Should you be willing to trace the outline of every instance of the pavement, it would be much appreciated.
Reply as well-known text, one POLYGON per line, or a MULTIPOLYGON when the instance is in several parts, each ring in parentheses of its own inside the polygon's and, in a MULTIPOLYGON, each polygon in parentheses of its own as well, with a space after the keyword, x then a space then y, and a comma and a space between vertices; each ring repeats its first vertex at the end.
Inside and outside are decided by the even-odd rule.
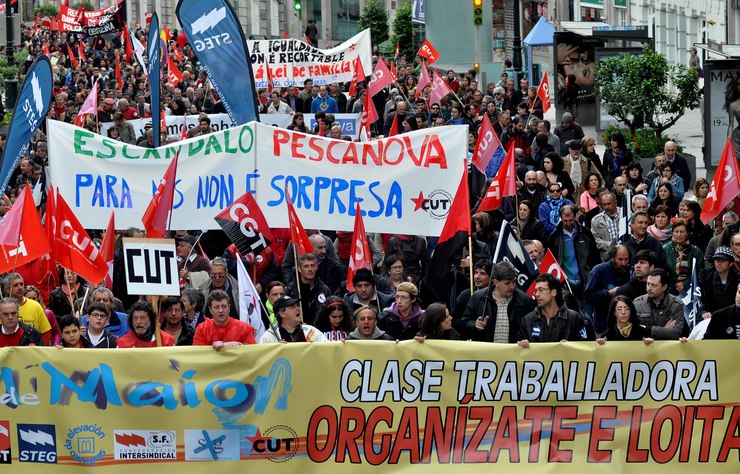
MULTIPOLYGON (((664 133, 671 137, 676 137, 679 145, 683 147, 685 153, 690 154, 696 157, 696 174, 695 178, 707 178, 707 171, 704 164, 704 159, 702 151, 703 138, 702 123, 702 112, 700 107, 695 109, 686 111, 684 115, 670 128, 664 133)), ((595 126, 583 126, 585 135, 593 136, 597 138, 597 145, 595 150, 602 158, 606 148, 600 139, 600 134, 596 131, 595 126)), ((551 107, 545 115, 545 119, 549 120, 553 124, 553 128, 557 124, 555 112, 555 108, 551 107)))

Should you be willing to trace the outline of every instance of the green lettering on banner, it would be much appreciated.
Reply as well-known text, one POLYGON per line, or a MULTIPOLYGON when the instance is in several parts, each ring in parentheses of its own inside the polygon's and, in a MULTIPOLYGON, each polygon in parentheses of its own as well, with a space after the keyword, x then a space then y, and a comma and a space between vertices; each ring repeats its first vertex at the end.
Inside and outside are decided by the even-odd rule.
POLYGON ((201 138, 197 141, 193 143, 189 144, 188 152, 188 156, 192 156, 198 154, 205 144, 205 140, 201 138))
POLYGON ((166 159, 173 159, 181 150, 181 146, 176 147, 167 148, 166 150, 166 159))
POLYGON ((150 148, 152 149, 146 149, 142 158, 143 159, 148 159, 152 158, 157 159, 161 159, 161 155, 159 153, 158 149, 154 148, 150 148))
POLYGON ((93 152, 88 150, 83 150, 82 147, 86 145, 85 139, 94 139, 96 134, 82 130, 75 130, 74 143, 75 153, 78 154, 88 156, 93 156, 93 152))
POLYGON ((254 132, 252 128, 248 126, 243 126, 239 132, 239 147, 242 152, 245 153, 249 153, 254 145, 254 132), (246 131, 249 136, 249 145, 245 147, 243 144, 243 137, 246 131))
POLYGON ((129 147, 128 145, 124 145, 122 148, 122 154, 124 158, 131 159, 140 159, 141 157, 137 155, 128 155, 129 147))
POLYGON ((102 145, 109 150, 110 150, 110 154, 105 154, 102 152, 98 152, 96 156, 97 158, 106 159, 114 158, 116 155, 116 151, 114 145, 115 142, 104 137, 101 141, 102 145))
POLYGON ((218 137, 210 133, 205 151, 205 154, 208 155, 210 154, 212 150, 218 153, 222 153, 223 151, 222 147, 218 140, 218 137))

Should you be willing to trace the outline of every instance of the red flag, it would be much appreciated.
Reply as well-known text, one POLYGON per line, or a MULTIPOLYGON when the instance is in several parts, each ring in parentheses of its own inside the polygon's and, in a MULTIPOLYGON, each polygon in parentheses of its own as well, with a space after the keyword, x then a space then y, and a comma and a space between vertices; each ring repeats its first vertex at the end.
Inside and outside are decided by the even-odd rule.
POLYGON ((173 44, 172 42, 173 52, 173 58, 177 61, 182 62, 183 58, 182 54, 179 49, 176 42, 174 42, 173 44))
POLYGON ((6 215, 4 222, 0 229, 0 272, 6 272, 30 262, 50 252, 49 243, 44 234, 39 215, 35 206, 30 186, 26 185, 24 191, 18 198, 6 215))
MULTIPOLYGON (((45 216, 44 229, 43 229, 48 243, 52 244, 55 240, 56 233, 55 232, 56 206, 56 194, 54 186, 49 186, 47 194, 46 212, 45 216)), ((52 252, 51 259, 56 261, 56 257, 53 253, 53 245, 50 252, 52 252)))
POLYGON ((307 43, 309 45, 313 46, 311 42, 311 41, 308 36, 304 35, 304 39, 305 43, 307 43))
POLYGON ((427 67, 423 63, 421 66, 421 71, 415 95, 417 99, 421 94, 425 87, 431 84, 431 80, 428 71, 427 67))
POLYGON ((44 47, 43 54, 49 58, 50 58, 50 55, 49 48, 48 44, 45 44, 44 47))
POLYGON ((370 130, 370 125, 378 120, 378 114, 369 91, 366 91, 361 117, 360 128, 360 135, 361 141, 368 141, 371 135, 370 130), (364 132, 364 135, 367 140, 362 140, 364 132))
POLYGON ((489 119, 488 114, 484 114, 484 118, 478 136, 472 159, 472 164, 476 166, 483 174, 501 143, 489 119))
POLYGON ((108 271, 108 266, 97 247, 79 222, 61 194, 57 193, 55 207, 56 214, 54 222, 56 240, 52 244, 53 250, 52 252, 56 260, 61 266, 78 274, 83 278, 95 284, 100 283, 105 277, 108 271))
POLYGON ((73 67, 76 68, 78 67, 78 63, 76 58, 73 53, 68 43, 67 44, 67 48, 70 62, 73 67))
POLYGON ((160 130, 166 133, 167 129, 166 117, 165 114, 164 110, 160 110, 160 130))
POLYGON ((183 125, 181 133, 181 140, 186 140, 188 137, 187 119, 187 115, 183 115, 183 125))
POLYGON ((115 53, 115 72, 117 87, 118 90, 123 90, 123 85, 124 87, 120 66, 120 62, 119 55, 115 53))
POLYGON ((38 27, 40 23, 39 13, 36 13, 35 16, 34 23, 34 27, 38 27))
POLYGON ((81 39, 78 45, 78 50, 79 60, 83 62, 86 62, 85 49, 84 43, 81 39))
POLYGON ((283 32, 283 35, 284 39, 287 39, 285 40, 289 39, 287 32, 283 32))
POLYGON ((443 99, 449 94, 453 92, 450 87, 438 73, 435 69, 433 72, 432 88, 429 100, 430 104, 438 103, 443 99))
POLYGON ((392 137, 393 136, 398 135, 398 119, 397 115, 394 115, 390 130, 389 129, 388 137, 392 137))
POLYGON ((165 37, 165 41, 168 43, 172 38, 172 36, 171 32, 168 27, 167 28, 165 24, 162 24, 162 26, 161 30, 165 37))
POLYGON ((374 71, 372 77, 368 86, 368 90, 371 96, 375 96, 381 90, 392 84, 393 80, 384 59, 379 57, 374 71))
POLYGON ((287 186, 285 192, 287 202, 289 223, 291 236, 291 240, 295 246, 298 257, 299 256, 305 253, 313 252, 313 247, 307 234, 298 217, 287 189, 287 186))
POLYGON ((353 244, 352 252, 350 256, 346 285, 347 291, 355 291, 352 281, 356 270, 363 269, 367 269, 372 270, 372 256, 370 251, 359 202, 356 202, 356 212, 354 224, 353 236, 352 240, 353 244))
POLYGON ((168 82, 176 87, 182 79, 183 75, 181 71, 177 67, 171 57, 168 57, 167 60, 168 78, 168 82))
POLYGON ((512 144, 497 173, 494 177, 491 184, 478 208, 478 212, 493 210, 500 207, 505 196, 514 196, 516 193, 516 173, 514 151, 514 145, 512 144))
POLYGON ((395 82, 398 78, 397 70, 396 69, 395 62, 391 62, 390 74, 395 82))
POLYGON ((459 186, 455 195, 437 244, 440 244, 454 237, 458 231, 464 232, 468 235, 471 235, 471 222, 470 203, 467 179, 467 169, 464 169, 459 186))
POLYGON ((81 4, 76 16, 75 19, 76 22, 83 26, 86 26, 87 21, 85 17, 85 12, 84 5, 81 4))
POLYGON ((395 59, 397 60, 399 58, 400 54, 400 42, 397 42, 396 46, 395 55, 395 59))
POLYGON ((58 31, 58 22, 56 17, 55 17, 51 19, 50 26, 50 30, 53 31, 58 31))
POLYGON ((437 61, 439 57, 439 53, 438 52, 427 39, 424 42, 418 52, 417 55, 421 56, 427 59, 429 65, 430 65, 437 61))
POLYGON ((107 264, 108 269, 104 280, 107 288, 112 289, 112 281, 114 265, 115 243, 115 218, 114 211, 112 211, 109 220, 107 228, 101 244, 100 251, 102 258, 107 264))
POLYGON ((242 255, 258 255, 267 249, 271 243, 275 240, 266 219, 251 192, 248 191, 215 217, 216 222, 220 225, 226 235, 234 244, 242 255))
POLYGON ((133 48, 131 42, 129 31, 126 23, 124 23, 122 35, 122 40, 125 46, 125 63, 130 64, 131 57, 133 53, 133 48))
POLYGON ((179 152, 170 163, 164 175, 163 179, 158 186, 157 190, 153 197, 142 218, 147 237, 154 238, 163 238, 167 232, 168 222, 168 216, 172 210, 179 152))
POLYGON ((351 81, 349 89, 349 96, 357 96, 357 84, 365 80, 365 76, 363 67, 359 57, 356 57, 354 61, 353 60, 354 75, 351 81))
POLYGON ((548 78, 546 70, 541 81, 537 90, 537 97, 539 97, 542 102, 543 106, 543 113, 547 113, 547 112, 551 106, 550 99, 550 94, 548 78))
MULTIPOLYGON (((565 272, 555 258, 550 249, 548 249, 539 266, 539 274, 545 274, 549 273, 558 278, 560 282, 565 282, 566 279, 565 272)), ((535 290, 534 280, 527 291, 527 295, 534 296, 535 290)))
POLYGON ((738 169, 737 159, 735 155, 731 137, 728 137, 725 147, 715 174, 700 217, 702 222, 707 223, 714 219, 734 198, 740 194, 740 173, 738 169))
POLYGON ((265 65, 267 86, 268 96, 269 94, 270 96, 274 89, 274 86, 270 71, 269 65, 266 62, 265 65))

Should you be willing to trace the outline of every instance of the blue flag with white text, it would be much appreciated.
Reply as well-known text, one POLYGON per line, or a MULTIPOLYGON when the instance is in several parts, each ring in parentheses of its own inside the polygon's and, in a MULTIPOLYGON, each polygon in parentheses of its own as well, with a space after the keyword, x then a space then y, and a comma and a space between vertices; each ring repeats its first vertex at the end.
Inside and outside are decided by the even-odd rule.
POLYGON ((28 155, 31 138, 43 121, 50 106, 52 91, 52 71, 49 59, 42 54, 35 61, 30 68, 26 76, 17 99, 7 138, 7 142, 0 166, 0 196, 5 191, 14 170, 22 156, 28 155))
POLYGON ((235 125, 241 125, 259 119, 257 98, 252 71, 252 66, 242 28, 230 3, 225 0, 179 0, 176 13, 190 44, 207 73, 209 79, 231 119, 235 125))
POLYGON ((152 131, 154 139, 154 146, 159 148, 161 136, 161 104, 160 100, 161 74, 161 48, 158 15, 154 12, 151 18, 147 43, 147 56, 151 99, 152 131))

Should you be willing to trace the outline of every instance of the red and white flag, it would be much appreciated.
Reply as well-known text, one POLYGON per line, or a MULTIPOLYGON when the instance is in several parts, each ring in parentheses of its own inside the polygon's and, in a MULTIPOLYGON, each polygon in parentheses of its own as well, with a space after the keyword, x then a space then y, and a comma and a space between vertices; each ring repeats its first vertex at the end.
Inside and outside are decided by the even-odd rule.
POLYGON ((415 95, 417 99, 421 94, 425 87, 429 86, 431 83, 431 81, 427 67, 422 63, 421 68, 420 76, 417 84, 416 93, 415 95))
POLYGON ((514 151, 513 143, 507 154, 484 197, 478 208, 478 212, 493 210, 500 207, 505 196, 512 196, 516 194, 516 173, 514 151))
POLYGON ((379 57, 374 71, 373 72, 371 79, 368 85, 368 90, 371 96, 375 96, 379 92, 393 83, 393 79, 383 57, 379 57))
POLYGON ((85 101, 81 107, 75 120, 74 124, 80 127, 84 126, 86 119, 88 116, 97 114, 98 108, 98 82, 96 81, 90 91, 85 101))
POLYGON ((418 52, 417 55, 421 56, 427 59, 429 66, 435 62, 439 59, 439 54, 437 50, 433 47, 429 40, 425 40, 418 52))
POLYGON ((365 80, 365 76, 364 69, 361 62, 359 57, 356 57, 353 63, 354 75, 351 81, 349 89, 349 96, 357 96, 357 84, 365 80))
POLYGON ((547 113, 547 112, 551 106, 550 99, 550 93, 548 77, 547 72, 545 72, 537 90, 537 97, 542 101, 543 107, 543 113, 547 113))
POLYGON ((438 73, 435 69, 433 72, 433 78, 431 88, 431 92, 429 100, 430 105, 438 103, 443 99, 449 94, 453 92, 452 91, 448 84, 444 80, 438 73))
POLYGON ((126 64, 130 64, 131 56, 133 52, 130 35, 128 30, 127 23, 124 22, 122 33, 121 40, 125 46, 125 60, 126 64))
POLYGON ((472 162, 481 173, 485 173, 486 169, 490 162, 496 151, 501 145, 499 138, 496 133, 488 116, 488 114, 484 114, 484 118, 480 129, 475 148, 473 153, 472 162))
POLYGON ((167 232, 169 215, 172 210, 173 204, 179 152, 169 164, 164 176, 155 193, 142 218, 147 237, 152 238, 163 238, 167 232))
POLYGON ((183 124, 181 132, 181 140, 185 140, 188 139, 187 117, 187 114, 183 116, 183 124))
POLYGON ((287 202, 289 223, 290 227, 291 239, 295 247, 297 256, 307 253, 313 252, 313 247, 307 234, 303 226, 298 217, 287 189, 287 186, 285 192, 287 202))
MULTIPOLYGON (((540 274, 551 274, 557 278, 561 282, 565 282, 566 279, 565 272, 555 258, 551 251, 548 249, 538 269, 540 274)), ((535 288, 535 284, 533 281, 526 293, 529 295, 534 297, 535 288)))
POLYGON ((391 62, 390 72, 391 76, 394 81, 398 80, 398 75, 394 61, 391 62))
POLYGON ((116 235, 115 230, 115 214, 112 210, 106 230, 106 231, 101 244, 100 251, 104 261, 107 263, 108 270, 104 280, 107 288, 112 289, 112 282, 114 266, 115 246, 115 239, 116 235))
POLYGON ((30 187, 27 183, 24 190, 7 213, 0 229, 0 272, 6 272, 26 264, 50 252, 50 246, 42 227, 40 217, 35 207, 30 187))
POLYGON ((79 60, 83 62, 86 62, 85 47, 84 43, 81 39, 78 46, 78 50, 79 60))
POLYGON ((370 251, 359 202, 356 205, 356 211, 352 241, 353 243, 352 252, 350 256, 346 285, 347 291, 355 291, 352 280, 356 271, 360 269, 365 269, 372 270, 372 256, 370 251))
POLYGON ((171 57, 167 58, 168 82, 176 87, 182 79, 183 75, 181 71, 177 67, 171 57))
POLYGON ((361 115, 360 128, 360 141, 364 142, 369 141, 371 136, 370 125, 376 122, 379 117, 376 108, 369 91, 366 91, 361 115))
POLYGON ((737 158, 735 155, 731 137, 728 137, 725 147, 711 185, 710 190, 705 201, 700 218, 706 224, 716 217, 732 200, 740 194, 740 173, 738 169, 737 158))
POLYGON ((88 281, 95 284, 102 282, 108 272, 108 266, 101 253, 60 193, 56 193, 54 226, 55 240, 51 243, 52 249, 52 254, 57 262, 63 267, 76 273, 88 281))

